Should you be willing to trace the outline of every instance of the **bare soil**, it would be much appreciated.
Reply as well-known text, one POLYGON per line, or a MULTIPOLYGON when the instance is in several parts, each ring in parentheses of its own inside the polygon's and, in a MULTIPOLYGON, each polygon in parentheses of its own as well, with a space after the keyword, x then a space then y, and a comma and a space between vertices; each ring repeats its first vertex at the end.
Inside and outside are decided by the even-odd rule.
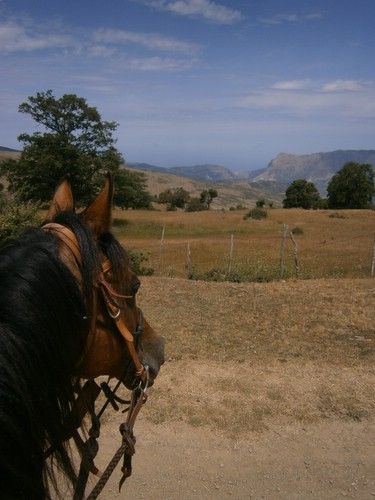
MULTIPOLYGON (((226 434, 192 426, 184 423, 152 424, 141 418, 137 424, 138 441, 136 454, 133 460, 133 475, 125 482, 122 491, 118 493, 118 483, 121 473, 119 467, 114 473, 100 498, 167 499, 224 499, 228 498, 247 499, 332 499, 341 498, 366 499, 375 498, 375 467, 374 448, 375 424, 367 422, 321 422, 317 424, 276 426, 262 433, 254 433, 240 439, 229 439, 226 434)), ((119 441, 116 425, 113 421, 103 446, 98 464, 104 467, 114 452, 119 441)))
MULTIPOLYGON (((260 284, 205 283, 173 279, 144 278, 139 302, 148 318, 167 338, 167 361, 136 424, 137 450, 133 462, 133 473, 118 494, 119 466, 100 498, 207 499, 235 498, 298 499, 375 498, 375 380, 374 357, 375 283, 372 279, 352 280, 317 280, 260 284)), ((118 427, 124 415, 110 411, 103 421, 101 444, 97 464, 102 470, 120 443, 118 427)))

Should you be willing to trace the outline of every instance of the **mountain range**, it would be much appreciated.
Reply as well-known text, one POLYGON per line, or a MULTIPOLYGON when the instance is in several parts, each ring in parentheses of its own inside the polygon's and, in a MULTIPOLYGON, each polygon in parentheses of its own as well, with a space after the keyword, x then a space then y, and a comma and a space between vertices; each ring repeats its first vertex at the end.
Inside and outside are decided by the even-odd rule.
POLYGON ((132 168, 154 172, 158 172, 167 174, 171 174, 200 181, 209 182, 233 181, 238 178, 232 171, 225 167, 220 165, 204 164, 201 165, 173 167, 169 168, 161 167, 144 163, 133 163, 125 165, 126 168, 132 168))
POLYGON ((271 160, 267 167, 250 173, 249 178, 252 182, 272 182, 287 185, 294 180, 299 179, 305 179, 314 183, 321 193, 325 195, 328 182, 335 173, 342 168, 345 163, 350 161, 371 164, 375 169, 375 150, 338 150, 330 152, 305 155, 298 155, 281 153, 271 160))
MULTIPOLYGON (((228 185, 245 184, 256 192, 262 191, 275 199, 282 199, 282 194, 290 183, 297 179, 306 179, 314 183, 324 197, 325 196, 327 185, 332 176, 347 162, 352 161, 360 163, 369 163, 375 168, 375 150, 338 150, 336 151, 301 155, 281 153, 271 160, 266 168, 251 171, 246 179, 243 175, 237 175, 225 166, 213 164, 205 164, 190 166, 181 166, 168 168, 144 163, 126 163, 125 167, 153 173, 165 174, 172 177, 184 178, 210 185, 217 183, 228 185)), ((14 149, 0 146, 0 160, 18 156, 20 152, 14 149)))

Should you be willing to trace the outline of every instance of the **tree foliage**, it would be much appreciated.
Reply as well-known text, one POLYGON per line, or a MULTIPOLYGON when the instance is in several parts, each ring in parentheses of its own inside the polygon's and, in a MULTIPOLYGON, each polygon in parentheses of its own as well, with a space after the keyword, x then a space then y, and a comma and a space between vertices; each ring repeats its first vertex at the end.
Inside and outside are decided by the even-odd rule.
POLYGON ((126 169, 120 169, 115 176, 115 181, 114 204, 119 207, 125 209, 133 208, 138 209, 143 208, 148 209, 151 207, 152 195, 147 191, 146 180, 146 175, 142 172, 133 172, 126 169))
POLYGON ((41 218, 39 214, 39 206, 30 202, 26 203, 18 203, 13 199, 7 199, 1 197, 0 210, 0 244, 10 239, 16 238, 25 230, 29 228, 41 224, 41 218))
POLYGON ((181 187, 174 189, 168 189, 160 193, 158 198, 158 202, 163 204, 167 204, 169 209, 180 208, 184 208, 190 199, 190 195, 188 191, 181 187))
MULTIPOLYGON (((124 201, 125 191, 131 192, 141 178, 135 174, 120 174, 121 155, 114 146, 115 142, 113 134, 117 127, 117 122, 104 121, 95 107, 89 106, 85 99, 74 94, 66 94, 59 98, 55 97, 50 89, 30 97, 19 106, 19 111, 32 117, 38 125, 44 127, 45 131, 31 134, 21 134, 17 139, 25 144, 19 160, 7 160, 1 166, 1 171, 9 180, 9 188, 20 201, 50 201, 57 184, 68 173, 78 204, 83 204, 95 194, 102 182, 103 174, 108 171, 118 174, 120 186, 116 191, 122 207, 130 204, 124 201), (130 181, 131 187, 125 188, 125 177, 130 181)), ((145 203, 132 196, 138 203, 145 203)), ((136 190, 139 194, 140 186, 138 185, 136 190)))
POLYGON ((200 195, 200 201, 203 207, 208 210, 214 198, 218 196, 218 191, 212 188, 207 189, 209 190, 203 190, 200 195))
POLYGON ((310 182, 305 179, 297 179, 290 184, 286 191, 286 196, 283 202, 284 208, 303 208, 305 209, 316 208, 319 202, 320 198, 319 192, 314 184, 310 182))
POLYGON ((375 192, 374 187, 374 176, 373 167, 369 164, 360 164, 353 162, 347 162, 332 178, 327 187, 328 197, 328 203, 330 208, 346 208, 353 209, 366 208, 370 206, 375 192))

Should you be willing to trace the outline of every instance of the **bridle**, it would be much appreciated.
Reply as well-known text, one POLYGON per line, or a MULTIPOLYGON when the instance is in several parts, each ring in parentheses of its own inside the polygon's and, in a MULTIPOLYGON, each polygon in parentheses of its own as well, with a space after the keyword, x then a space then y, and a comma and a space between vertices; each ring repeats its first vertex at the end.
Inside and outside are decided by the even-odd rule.
MULTIPOLYGON (((125 299, 133 299, 134 295, 122 295, 116 292, 105 278, 105 276, 111 269, 111 263, 106 256, 102 263, 102 268, 96 281, 93 285, 98 291, 104 302, 108 314, 116 328, 125 342, 130 355, 136 369, 136 377, 145 380, 145 370, 143 365, 140 360, 134 344, 134 336, 128 329, 125 323, 120 306, 117 300, 118 298, 125 299)), ((72 254, 80 269, 82 263, 81 254, 77 239, 73 231, 67 227, 57 223, 48 223, 42 226, 43 230, 54 233, 66 246, 72 254)), ((97 302, 98 294, 94 294, 94 303, 92 309, 90 332, 91 334, 96 327, 97 302)), ((141 321, 143 324, 143 315, 140 309, 137 308, 139 318, 138 321, 138 328, 141 321)))
MULTIPOLYGON (((93 285, 95 291, 93 295, 93 303, 91 309, 91 321, 88 340, 96 328, 98 304, 98 298, 101 297, 109 318, 116 330, 124 340, 130 356, 128 364, 124 369, 124 377, 132 361, 135 368, 135 380, 136 386, 132 392, 130 401, 125 401, 116 396, 116 392, 122 382, 122 376, 112 390, 107 381, 99 385, 92 379, 87 381, 79 392, 67 426, 66 439, 73 437, 75 441, 81 456, 81 461, 78 479, 74 494, 74 500, 78 500, 83 498, 90 471, 99 476, 99 480, 87 499, 94 500, 99 495, 119 461, 124 458, 120 488, 127 477, 132 474, 131 459, 135 451, 135 440, 133 428, 137 416, 141 408, 147 399, 147 391, 149 383, 149 376, 148 367, 142 364, 137 352, 144 329, 144 317, 141 309, 137 307, 137 324, 133 335, 126 326, 122 309, 117 299, 134 299, 134 295, 124 295, 117 293, 106 279, 106 275, 111 269, 111 262, 106 256, 103 261, 99 275, 93 285), (93 463, 98 450, 97 440, 100 433, 100 418, 109 404, 116 410, 120 409, 117 403, 121 403, 130 405, 122 412, 127 412, 126 421, 120 425, 120 431, 122 438, 122 443, 102 475, 93 463), (84 442, 80 435, 78 430, 86 413, 90 413, 92 426, 88 432, 89 438, 84 442), (107 398, 100 411, 95 415, 95 401, 102 390, 107 398)), ((82 265, 82 258, 80 249, 75 233, 69 228, 59 223, 47 223, 42 226, 43 231, 52 233, 67 247, 74 259, 79 270, 82 265)), ((45 452, 45 459, 55 450, 51 448, 45 452)))

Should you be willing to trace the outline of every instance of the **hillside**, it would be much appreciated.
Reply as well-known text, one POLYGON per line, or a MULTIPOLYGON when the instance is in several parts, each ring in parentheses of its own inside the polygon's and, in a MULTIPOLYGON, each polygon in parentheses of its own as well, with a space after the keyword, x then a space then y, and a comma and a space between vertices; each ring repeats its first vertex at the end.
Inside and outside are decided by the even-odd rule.
POLYGON ((183 166, 167 168, 148 164, 146 163, 136 163, 132 164, 127 164, 126 167, 144 170, 144 171, 157 172, 176 175, 182 177, 186 177, 195 180, 213 182, 227 181, 234 180, 238 178, 234 173, 224 166, 207 164, 188 166, 183 166))
POLYGON ((14 149, 13 149, 0 146, 0 162, 9 159, 15 159, 19 157, 20 153, 21 152, 14 149))
POLYGON ((174 189, 178 187, 182 187, 195 197, 199 196, 202 190, 210 188, 215 188, 218 192, 219 196, 215 198, 211 206, 212 209, 227 209, 241 205, 248 207, 252 207, 258 199, 264 198, 268 201, 272 201, 275 206, 280 206, 284 193, 265 189, 261 185, 260 187, 245 180, 236 180, 229 182, 203 182, 169 173, 165 173, 138 169, 146 175, 147 181, 147 187, 151 194, 156 195, 167 189, 174 189))
POLYGON ((375 166, 375 150, 337 150, 337 151, 322 153, 317 153, 306 155, 298 155, 281 153, 268 164, 267 168, 263 172, 258 170, 255 174, 250 174, 250 178, 253 182, 266 181, 271 181, 279 183, 287 184, 298 178, 304 178, 314 183, 323 195, 325 193, 327 185, 332 176, 347 162, 352 161, 360 163, 369 163, 375 166))

